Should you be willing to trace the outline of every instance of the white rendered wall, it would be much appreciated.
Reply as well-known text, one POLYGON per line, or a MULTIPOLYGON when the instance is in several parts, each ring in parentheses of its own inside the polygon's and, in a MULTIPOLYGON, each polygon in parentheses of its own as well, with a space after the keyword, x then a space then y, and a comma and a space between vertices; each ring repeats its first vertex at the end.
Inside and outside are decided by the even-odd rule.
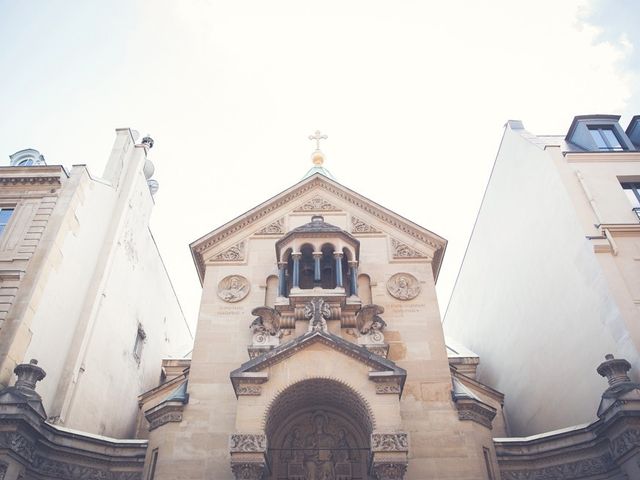
POLYGON ((112 182, 90 179, 84 167, 74 167, 69 184, 75 191, 62 226, 45 264, 38 267, 52 269, 47 282, 40 286, 41 302, 31 326, 32 336, 25 359, 38 358, 47 375, 38 388, 48 414, 56 422, 75 429, 122 438, 134 436, 138 394, 158 385, 162 358, 180 356, 190 351, 192 340, 183 315, 149 228, 149 219, 153 203, 142 169, 145 154, 142 148, 134 147, 127 131, 120 131, 107 169, 112 182), (146 338, 140 363, 132 356, 139 323, 144 328, 146 338))
POLYGON ((512 436, 528 435, 594 420, 600 396, 608 385, 594 372, 606 353, 629 357, 637 354, 625 332, 623 319, 607 285, 607 281, 576 214, 574 205, 563 185, 560 175, 549 153, 522 137, 519 132, 507 128, 472 237, 444 321, 445 333, 480 354, 479 380, 506 394, 505 405, 512 436))

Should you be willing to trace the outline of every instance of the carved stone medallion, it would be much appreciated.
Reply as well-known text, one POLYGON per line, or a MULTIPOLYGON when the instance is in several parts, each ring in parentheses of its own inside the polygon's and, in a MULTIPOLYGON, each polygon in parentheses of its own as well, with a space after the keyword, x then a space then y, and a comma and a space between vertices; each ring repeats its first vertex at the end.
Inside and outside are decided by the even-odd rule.
POLYGON ((396 273, 386 282, 387 290, 391 296, 399 300, 410 300, 416 298, 420 292, 421 288, 418 280, 413 275, 406 273, 396 273))
POLYGON ((232 303, 238 302, 245 298, 248 294, 250 289, 250 285, 248 281, 245 277, 238 275, 232 275, 224 278, 218 283, 218 296, 224 301, 232 303))

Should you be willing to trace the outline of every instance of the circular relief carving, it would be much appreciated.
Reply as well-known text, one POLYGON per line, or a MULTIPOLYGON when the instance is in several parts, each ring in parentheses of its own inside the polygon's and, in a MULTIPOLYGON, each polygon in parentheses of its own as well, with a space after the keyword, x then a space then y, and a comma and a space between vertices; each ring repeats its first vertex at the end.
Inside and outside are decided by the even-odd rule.
POLYGON ((386 284, 389 294, 395 298, 401 300, 411 300, 418 296, 420 289, 419 281, 412 275, 407 273, 397 273, 390 278, 386 284))
POLYGON ((224 301, 232 303, 237 302, 245 298, 248 294, 250 289, 250 285, 248 281, 245 277, 238 275, 231 275, 222 279, 218 284, 218 296, 224 301))

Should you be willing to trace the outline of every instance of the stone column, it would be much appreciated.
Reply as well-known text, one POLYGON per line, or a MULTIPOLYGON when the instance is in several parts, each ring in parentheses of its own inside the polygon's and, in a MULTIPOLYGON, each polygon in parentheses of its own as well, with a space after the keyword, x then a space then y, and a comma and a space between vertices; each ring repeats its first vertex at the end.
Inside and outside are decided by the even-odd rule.
POLYGON ((314 283, 318 283, 321 282, 321 264, 322 252, 313 252, 314 266, 314 283))
POLYGON ((336 275, 336 287, 343 287, 342 261, 343 252, 334 252, 335 263, 336 275))
POLYGON ((351 295, 358 296, 358 290, 357 279, 358 271, 357 267, 358 263, 357 261, 349 261, 350 273, 350 283, 351 295))
POLYGON ((300 272, 300 266, 301 252, 295 252, 291 254, 293 259, 293 283, 292 288, 299 288, 300 272))
POLYGON ((286 297, 286 272, 287 262, 278 262, 278 286, 277 297, 286 297))

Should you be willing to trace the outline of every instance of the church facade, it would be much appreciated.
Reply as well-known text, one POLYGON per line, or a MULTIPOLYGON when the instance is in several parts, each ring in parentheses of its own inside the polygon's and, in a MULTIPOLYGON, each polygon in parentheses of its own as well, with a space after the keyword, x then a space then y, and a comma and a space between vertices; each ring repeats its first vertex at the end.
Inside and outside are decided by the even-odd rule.
POLYGON ((203 290, 193 356, 186 374, 184 369, 167 389, 144 398, 143 408, 150 423, 147 470, 157 479, 174 478, 179 464, 181 478, 252 479, 350 479, 493 478, 498 468, 491 436, 505 434, 499 395, 469 378, 467 388, 459 380, 459 395, 452 397, 452 378, 434 289, 447 241, 337 183, 321 165, 320 151, 315 152, 316 167, 299 183, 190 245, 203 290), (183 394, 176 402, 176 392, 188 382, 188 404, 183 394), (482 390, 476 396, 468 388, 482 390))

